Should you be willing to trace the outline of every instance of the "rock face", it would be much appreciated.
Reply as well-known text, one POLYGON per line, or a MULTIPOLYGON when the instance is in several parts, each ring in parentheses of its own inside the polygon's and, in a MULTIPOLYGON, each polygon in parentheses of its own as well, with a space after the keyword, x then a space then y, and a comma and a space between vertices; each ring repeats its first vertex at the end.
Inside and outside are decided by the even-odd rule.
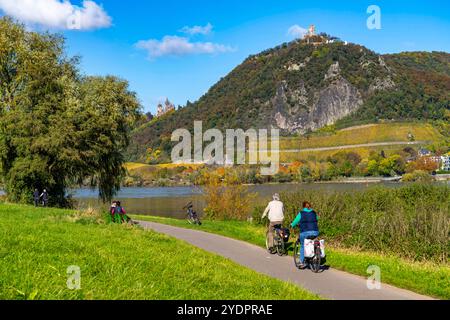
POLYGON ((274 110, 274 125, 280 129, 290 132, 295 132, 304 133, 309 130, 315 130, 325 126, 333 124, 337 121, 357 110, 363 104, 363 100, 359 91, 346 80, 338 75, 334 74, 334 80, 325 88, 314 95, 312 106, 308 108, 308 94, 302 82, 298 88, 289 88, 285 81, 279 87, 276 95, 272 102, 274 110), (288 104, 289 96, 295 104, 292 106, 288 104))
MULTIPOLYGON (((337 121, 357 111, 364 105, 364 101, 369 96, 385 90, 395 90, 396 85, 393 79, 395 75, 381 56, 373 55, 363 48, 357 49, 359 53, 351 60, 342 59, 345 63, 341 65, 339 54, 334 57, 335 61, 328 60, 325 65, 307 66, 315 60, 310 56, 297 60, 293 59, 284 67, 290 72, 291 81, 281 80, 277 87, 276 94, 269 103, 272 109, 272 118, 271 125, 288 133, 304 133, 310 130, 316 130, 328 125, 332 125, 337 121), (308 86, 302 79, 308 79, 307 73, 317 73, 319 69, 323 70, 319 75, 322 81, 310 82, 308 86), (301 80, 292 82, 292 78, 301 80)), ((324 52, 329 52, 327 48, 316 52, 319 57, 324 52)))

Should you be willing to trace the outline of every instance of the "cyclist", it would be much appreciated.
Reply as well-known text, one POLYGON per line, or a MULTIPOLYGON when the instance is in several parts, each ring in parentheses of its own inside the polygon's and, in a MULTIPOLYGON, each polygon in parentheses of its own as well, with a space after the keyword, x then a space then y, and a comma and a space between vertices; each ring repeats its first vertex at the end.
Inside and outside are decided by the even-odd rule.
POLYGON ((291 228, 295 228, 298 225, 300 228, 300 234, 299 238, 301 249, 300 254, 301 266, 299 267, 304 267, 304 243, 307 238, 314 237, 319 237, 319 230, 318 225, 319 215, 311 208, 311 204, 306 201, 303 204, 303 210, 299 213, 294 221, 291 225, 291 228))
POLYGON ((274 248, 273 247, 273 238, 275 230, 275 226, 282 225, 284 220, 284 204, 280 201, 280 197, 278 193, 273 195, 273 201, 270 202, 267 207, 263 214, 262 219, 264 219, 267 215, 270 222, 269 227, 269 231, 268 238, 270 249, 274 248))

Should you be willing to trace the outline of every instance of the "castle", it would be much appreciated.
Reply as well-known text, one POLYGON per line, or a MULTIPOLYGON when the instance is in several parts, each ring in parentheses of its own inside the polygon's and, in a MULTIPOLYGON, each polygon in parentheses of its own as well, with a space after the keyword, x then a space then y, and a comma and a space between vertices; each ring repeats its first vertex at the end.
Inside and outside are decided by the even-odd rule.
POLYGON ((172 111, 175 111, 175 107, 167 98, 164 104, 164 105, 164 106, 160 103, 157 108, 157 117, 160 117, 172 111))
MULTIPOLYGON (((307 44, 311 44, 315 46, 319 46, 325 44, 330 44, 335 42, 335 40, 333 39, 327 39, 325 36, 316 34, 316 29, 315 25, 311 25, 308 30, 308 33, 304 35, 303 39, 307 44)), ((344 45, 348 45, 348 41, 344 41, 344 45)))

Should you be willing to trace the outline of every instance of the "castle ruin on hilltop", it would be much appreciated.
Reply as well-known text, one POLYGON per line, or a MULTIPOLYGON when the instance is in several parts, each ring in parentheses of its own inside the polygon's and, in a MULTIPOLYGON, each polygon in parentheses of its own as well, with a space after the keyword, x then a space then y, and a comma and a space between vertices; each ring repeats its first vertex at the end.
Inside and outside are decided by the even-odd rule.
MULTIPOLYGON (((330 39, 324 34, 316 34, 316 26, 313 24, 309 26, 308 33, 307 32, 304 36, 302 40, 309 44, 316 46, 321 46, 319 45, 334 43, 336 39, 334 38, 330 39)), ((346 45, 349 43, 346 41, 344 41, 344 44, 346 45)))

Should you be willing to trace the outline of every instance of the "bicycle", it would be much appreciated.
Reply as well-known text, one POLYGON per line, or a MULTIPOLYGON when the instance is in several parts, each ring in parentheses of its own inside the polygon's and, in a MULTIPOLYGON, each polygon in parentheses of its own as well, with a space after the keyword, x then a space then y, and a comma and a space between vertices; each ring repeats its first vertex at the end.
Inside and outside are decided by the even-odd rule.
POLYGON ((274 228, 273 243, 271 248, 269 245, 269 234, 272 230, 268 230, 266 236, 266 245, 267 251, 271 254, 278 254, 279 256, 283 256, 287 254, 286 245, 285 245, 289 240, 290 233, 287 229, 283 229, 281 225, 275 225, 274 228))
POLYGON ((193 210, 193 206, 192 202, 190 202, 182 209, 187 210, 187 220, 189 224, 193 225, 197 225, 201 226, 202 224, 196 212, 196 211, 193 210))
POLYGON ((296 242, 294 248, 294 260, 295 266, 299 269, 305 269, 309 267, 314 273, 319 273, 322 269, 323 262, 321 246, 320 241, 317 237, 308 237, 307 240, 314 240, 314 256, 309 258, 305 257, 304 266, 300 259, 300 253, 301 247, 299 238, 296 242))

